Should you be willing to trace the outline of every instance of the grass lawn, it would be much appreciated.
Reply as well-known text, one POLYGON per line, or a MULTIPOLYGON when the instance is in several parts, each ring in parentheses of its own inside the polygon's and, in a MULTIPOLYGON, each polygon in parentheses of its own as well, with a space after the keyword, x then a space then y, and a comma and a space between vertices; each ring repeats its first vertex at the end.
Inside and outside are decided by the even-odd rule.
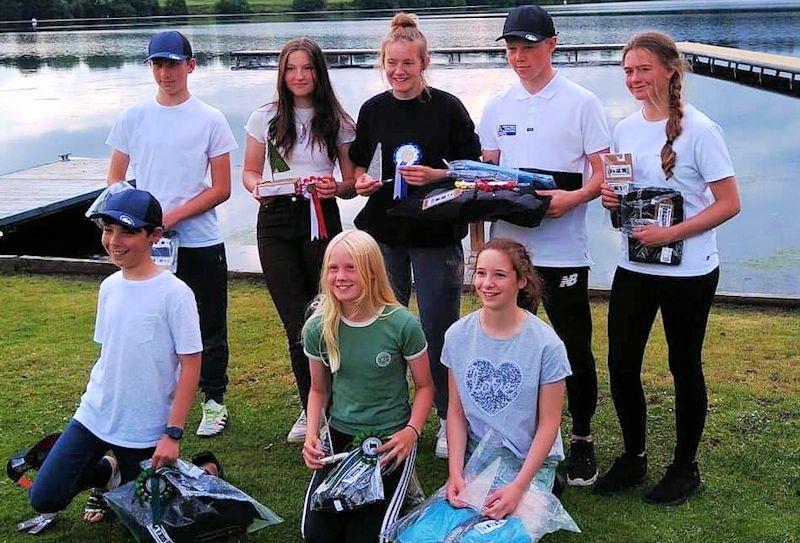
MULTIPOLYGON (((613 498, 598 498, 585 489, 568 489, 561 498, 585 534, 557 534, 546 537, 546 542, 781 542, 800 542, 800 497, 795 493, 800 484, 800 315, 788 311, 715 308, 711 314, 705 353, 710 409, 699 461, 707 490, 684 506, 668 509, 643 503, 641 489, 613 498)), ((194 408, 183 445, 184 457, 209 447, 221 458, 229 479, 282 516, 286 522, 253 535, 247 541, 299 543, 299 514, 309 473, 300 459, 300 446, 285 444, 284 436, 299 410, 280 322, 264 288, 237 281, 231 284, 229 322, 231 354, 229 394, 225 397, 233 419, 224 435, 204 442, 194 436, 200 408, 194 408)), ((0 457, 4 460, 15 451, 64 426, 73 413, 99 349, 91 342, 98 280, 0 275, 0 382, 0 457)), ((647 350, 644 376, 648 395, 650 483, 654 483, 668 464, 674 439, 673 398, 662 330, 658 323, 647 350)), ((620 447, 620 437, 609 393, 605 361, 606 303, 593 305, 595 329, 594 347, 600 376, 600 396, 595 428, 599 464, 606 468, 620 447)), ((126 531, 115 521, 89 527, 79 520, 85 493, 37 540, 42 541, 127 541, 126 531)), ((33 515, 23 490, 4 478, 0 484, 0 541, 32 541, 30 536, 16 534, 14 524, 33 515)), ((432 423, 422 439, 418 468, 425 491, 435 491, 446 479, 446 463, 434 460, 432 423)), ((466 297, 464 310, 474 308, 474 298, 466 297)))

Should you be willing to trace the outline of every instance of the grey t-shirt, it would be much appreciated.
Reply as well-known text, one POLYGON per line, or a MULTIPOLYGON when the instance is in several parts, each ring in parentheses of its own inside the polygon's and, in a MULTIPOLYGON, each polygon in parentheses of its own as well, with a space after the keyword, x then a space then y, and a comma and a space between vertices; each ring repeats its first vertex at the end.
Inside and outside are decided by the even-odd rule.
MULTIPOLYGON (((565 346, 550 326, 531 313, 519 333, 509 338, 499 339, 488 336, 482 329, 479 310, 464 317, 452 325, 446 333, 441 360, 453 373, 471 434, 480 440, 490 428, 500 436, 505 446, 520 458, 525 458, 530 448, 537 426, 539 386, 562 380, 571 374, 565 346)), ((549 457, 564 458, 560 431, 550 452, 549 457)))

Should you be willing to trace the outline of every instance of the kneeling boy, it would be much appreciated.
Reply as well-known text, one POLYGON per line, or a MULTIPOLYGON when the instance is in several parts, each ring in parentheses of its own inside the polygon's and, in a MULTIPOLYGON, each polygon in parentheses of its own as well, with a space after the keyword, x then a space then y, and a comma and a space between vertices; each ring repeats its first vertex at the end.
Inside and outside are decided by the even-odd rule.
MULTIPOLYGON (((102 229, 102 245, 120 270, 102 281, 99 292, 94 340, 101 344, 100 356, 91 372, 89 382, 73 417, 47 457, 30 492, 31 505, 38 512, 54 512, 64 509, 76 494, 88 488, 108 490, 135 478, 140 470, 139 462, 151 457, 155 468, 173 463, 178 456, 182 429, 192 404, 199 379, 202 345, 197 307, 193 293, 185 283, 155 265, 150 256, 151 247, 162 235, 162 211, 158 202, 150 193, 140 190, 125 190, 108 198, 102 208, 90 218, 99 219, 102 229), (113 457, 103 455, 111 449, 113 457)), ((94 491, 87 505, 85 520, 92 522, 101 521, 107 509, 100 493, 94 491)))

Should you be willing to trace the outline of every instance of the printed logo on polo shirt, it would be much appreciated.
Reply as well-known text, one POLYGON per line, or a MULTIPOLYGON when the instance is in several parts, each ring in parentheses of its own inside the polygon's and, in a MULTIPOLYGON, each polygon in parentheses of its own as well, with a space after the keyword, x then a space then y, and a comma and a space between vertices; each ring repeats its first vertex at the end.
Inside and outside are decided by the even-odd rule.
POLYGON ((578 278, 578 273, 567 275, 562 276, 559 286, 559 288, 566 288, 574 286, 577 282, 578 278))
POLYGON ((376 365, 380 367, 384 367, 388 366, 391 362, 392 358, 391 354, 385 351, 381 351, 376 357, 375 361, 376 365))
POLYGON ((497 130, 498 137, 508 136, 512 136, 516 135, 517 131, 517 126, 514 124, 502 124, 498 126, 498 132, 497 130))
POLYGON ((523 378, 522 372, 518 364, 512 361, 505 361, 496 366, 489 360, 483 358, 475 358, 468 364, 465 374, 465 380, 469 396, 480 409, 490 416, 496 415, 504 410, 516 398, 520 391, 523 378))
POLYGON ((121 222, 127 225, 132 226, 134 225, 134 220, 129 216, 125 214, 121 214, 119 218, 119 222, 121 222))

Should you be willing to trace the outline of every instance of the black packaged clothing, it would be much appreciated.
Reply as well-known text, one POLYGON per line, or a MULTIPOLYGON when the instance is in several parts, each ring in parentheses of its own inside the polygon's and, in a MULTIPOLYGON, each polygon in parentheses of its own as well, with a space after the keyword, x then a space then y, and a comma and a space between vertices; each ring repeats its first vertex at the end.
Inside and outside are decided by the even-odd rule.
MULTIPOLYGON (((397 100, 390 91, 379 94, 363 104, 358 117, 356 138, 349 151, 351 159, 356 166, 367 168, 378 143, 382 145, 383 179, 394 179, 395 173, 394 155, 397 148, 410 144, 419 150, 419 164, 439 169, 446 168, 442 160, 475 159, 480 155, 480 144, 472 121, 462 103, 455 96, 432 87, 429 92, 424 92, 413 100, 397 100)), ((355 220, 356 227, 366 231, 378 241, 389 245, 423 247, 445 246, 459 241, 467 234, 466 226, 461 224, 438 224, 422 223, 412 218, 388 217, 385 211, 396 203, 393 199, 393 183, 387 183, 371 196, 355 220)), ((408 196, 420 191, 430 192, 431 187, 417 187, 408 185, 408 196)))
POLYGON ((658 247, 648 247, 629 235, 637 228, 652 224, 664 227, 669 227, 684 221, 684 204, 682 194, 677 190, 660 187, 632 187, 627 194, 620 197, 620 204, 619 208, 621 227, 628 236, 628 257, 631 262, 670 265, 680 265, 683 249, 683 240, 658 247))

